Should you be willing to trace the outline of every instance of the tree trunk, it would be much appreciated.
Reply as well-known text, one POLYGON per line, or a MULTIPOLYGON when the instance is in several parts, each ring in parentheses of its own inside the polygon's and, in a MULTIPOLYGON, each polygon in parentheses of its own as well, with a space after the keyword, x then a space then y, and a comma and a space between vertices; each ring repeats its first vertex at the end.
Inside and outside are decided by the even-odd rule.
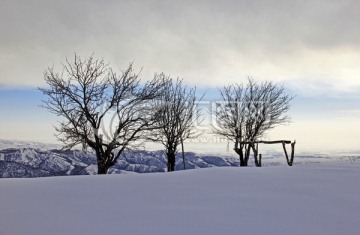
POLYGON ((240 167, 242 166, 246 166, 246 164, 243 153, 243 150, 238 148, 235 148, 234 150, 239 156, 240 167))
POLYGON ((167 152, 168 164, 167 163, 168 171, 169 172, 174 171, 175 169, 175 153, 173 152, 167 152))
POLYGON ((115 165, 116 161, 114 162, 110 162, 111 156, 111 152, 110 152, 103 154, 99 151, 96 151, 97 158, 98 172, 99 176, 101 174, 107 174, 110 167, 114 165, 115 165))
POLYGON ((256 143, 256 146, 253 142, 251 145, 252 150, 253 150, 255 165, 256 167, 260 167, 261 165, 260 161, 258 159, 258 143, 256 143))
POLYGON ((243 158, 240 162, 240 167, 242 167, 247 166, 246 162, 243 158))
POLYGON ((100 175, 101 174, 107 174, 108 170, 111 167, 109 166, 105 163, 105 161, 106 157, 102 155, 100 151, 98 149, 94 150, 96 151, 97 160, 98 172, 96 172, 100 175))
POLYGON ((244 154, 242 149, 237 148, 233 150, 235 150, 235 151, 239 156, 240 167, 245 166, 247 166, 246 155, 244 158, 244 154))
POLYGON ((249 144, 245 149, 244 165, 244 166, 248 166, 248 162, 250 154, 251 148, 251 147, 249 144))
POLYGON ((107 174, 108 171, 110 167, 106 166, 102 165, 104 164, 99 164, 98 162, 98 172, 99 176, 101 174, 107 174))
POLYGON ((239 162, 240 167, 245 166, 247 166, 246 157, 244 159, 243 146, 238 140, 236 140, 234 150, 239 156, 239 162), (238 146, 240 143, 240 148, 238 148, 238 146))

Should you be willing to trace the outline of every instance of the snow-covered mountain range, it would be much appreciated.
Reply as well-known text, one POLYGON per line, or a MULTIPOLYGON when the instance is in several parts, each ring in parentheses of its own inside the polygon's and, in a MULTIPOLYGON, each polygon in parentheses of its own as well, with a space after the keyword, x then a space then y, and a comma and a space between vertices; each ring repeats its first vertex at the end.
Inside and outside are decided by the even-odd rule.
MULTIPOLYGON (((52 149, 28 147, 17 146, 16 148, 8 148, 0 150, 0 177, 4 178, 13 177, 39 177, 48 176, 71 175, 77 175, 96 174, 97 168, 95 155, 92 153, 86 153, 80 150, 64 150, 52 149)), ((166 168, 166 156, 164 151, 153 151, 137 150, 124 152, 116 165, 109 169, 109 173, 127 173, 134 172, 139 173, 160 172, 164 172, 166 168)), ((185 153, 186 163, 186 169, 203 168, 217 166, 239 166, 238 160, 234 157, 206 156, 200 156, 194 153, 185 153)), ((182 158, 179 156, 176 163, 176 170, 183 170, 183 165, 182 158)))
MULTIPOLYGON (((61 145, 52 145, 33 142, 4 140, 0 140, 0 178, 20 177, 38 177, 49 176, 72 175, 78 175, 97 174, 96 156, 90 152, 86 153, 80 150, 61 150, 61 145)), ((118 163, 109 170, 109 174, 128 173, 139 173, 162 172, 166 171, 166 156, 163 150, 153 151, 138 150, 124 152, 118 161, 118 163)), ((205 168, 217 166, 239 166, 239 161, 235 154, 230 155, 213 155, 188 152, 185 155, 186 169, 205 168)), ((304 164, 311 164, 323 162, 345 161, 357 165, 360 161, 359 155, 333 157, 322 154, 317 154, 309 155, 304 154, 295 156, 295 165, 304 164)), ((282 152, 274 152, 271 154, 267 154, 263 161, 263 166, 276 165, 287 165, 282 152)), ((179 154, 176 160, 176 170, 183 170, 183 163, 182 158, 179 154)), ((250 160, 249 165, 253 164, 250 160)))

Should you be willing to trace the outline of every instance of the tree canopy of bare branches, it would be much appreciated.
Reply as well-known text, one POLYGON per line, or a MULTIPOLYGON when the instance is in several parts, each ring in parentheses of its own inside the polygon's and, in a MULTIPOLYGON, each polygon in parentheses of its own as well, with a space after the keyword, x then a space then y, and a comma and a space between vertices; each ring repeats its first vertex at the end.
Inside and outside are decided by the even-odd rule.
POLYGON ((96 59, 92 56, 83 60, 76 53, 73 61, 66 60, 60 73, 55 71, 53 67, 47 69, 43 76, 49 88, 39 88, 48 99, 43 101, 43 106, 51 112, 62 118, 56 127, 57 138, 64 143, 66 148, 71 148, 82 143, 84 148, 89 147, 96 153, 98 168, 98 174, 106 174, 109 168, 115 164, 123 151, 134 147, 137 140, 142 138, 141 133, 152 128, 156 118, 156 109, 151 105, 153 100, 159 96, 163 86, 160 80, 156 78, 144 84, 140 84, 139 74, 134 72, 132 64, 118 76, 102 59, 96 59), (110 124, 105 123, 106 118, 111 120, 110 124))
MULTIPOLYGON (((240 166, 247 166, 251 148, 255 151, 255 146, 250 144, 245 146, 240 142, 253 142, 264 136, 267 131, 279 125, 288 123, 290 119, 286 114, 290 107, 290 101, 294 98, 285 93, 284 87, 267 81, 258 83, 249 77, 247 84, 234 84, 223 87, 220 91, 222 101, 217 104, 215 112, 216 118, 216 126, 213 133, 226 137, 234 142, 234 150, 239 155, 240 161, 240 166)), ((255 164, 258 164, 257 160, 255 157, 255 164)))
MULTIPOLYGON (((161 107, 156 123, 158 127, 156 130, 152 131, 151 140, 159 142, 165 147, 168 160, 168 171, 175 171, 175 156, 178 151, 178 147, 181 143, 183 153, 183 148, 184 140, 195 137, 200 134, 194 127, 200 121, 200 113, 196 108, 197 103, 196 96, 196 88, 189 88, 183 85, 182 80, 178 79, 174 80, 172 78, 162 73, 154 76, 163 81, 164 87, 161 97, 158 101, 161 107)), ((185 162, 183 158, 184 164, 185 169, 185 162)))

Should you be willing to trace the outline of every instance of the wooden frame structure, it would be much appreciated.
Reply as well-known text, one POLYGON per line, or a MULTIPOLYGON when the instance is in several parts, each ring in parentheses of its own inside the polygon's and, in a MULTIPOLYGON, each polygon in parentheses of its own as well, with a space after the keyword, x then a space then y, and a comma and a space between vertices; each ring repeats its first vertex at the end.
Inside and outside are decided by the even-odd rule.
MULTIPOLYGON (((288 140, 278 140, 274 141, 248 141, 240 142, 240 145, 248 145, 253 148, 254 156, 255 160, 257 160, 258 154, 258 144, 282 144, 282 145, 286 159, 288 165, 291 166, 293 165, 294 158, 295 148, 296 141, 292 142, 288 140), (291 146, 291 154, 289 158, 289 156, 286 148, 286 144, 290 144, 291 146)), ((261 166, 261 160, 262 156, 263 155, 259 154, 259 161, 256 165, 261 166)))

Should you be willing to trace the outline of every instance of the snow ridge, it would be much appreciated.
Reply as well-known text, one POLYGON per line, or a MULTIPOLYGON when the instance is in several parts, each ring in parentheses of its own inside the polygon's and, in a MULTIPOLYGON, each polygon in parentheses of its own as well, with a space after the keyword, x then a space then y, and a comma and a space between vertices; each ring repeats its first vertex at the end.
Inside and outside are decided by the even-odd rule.
MULTIPOLYGON (((92 153, 88 153, 78 150, 43 150, 32 148, 9 148, 0 150, 0 177, 5 178, 19 178, 52 176, 73 175, 81 175, 96 174, 97 169, 96 162, 96 156, 92 153)), ((152 151, 139 150, 124 152, 116 165, 109 170, 109 174, 128 173, 134 172, 139 173, 164 172, 166 168, 166 156, 164 151, 152 151)), ((238 159, 232 157, 206 156, 201 156, 194 153, 185 153, 186 163, 186 169, 204 168, 218 166, 239 166, 238 159)), ((183 162, 179 155, 176 162, 176 170, 183 170, 183 162)))

